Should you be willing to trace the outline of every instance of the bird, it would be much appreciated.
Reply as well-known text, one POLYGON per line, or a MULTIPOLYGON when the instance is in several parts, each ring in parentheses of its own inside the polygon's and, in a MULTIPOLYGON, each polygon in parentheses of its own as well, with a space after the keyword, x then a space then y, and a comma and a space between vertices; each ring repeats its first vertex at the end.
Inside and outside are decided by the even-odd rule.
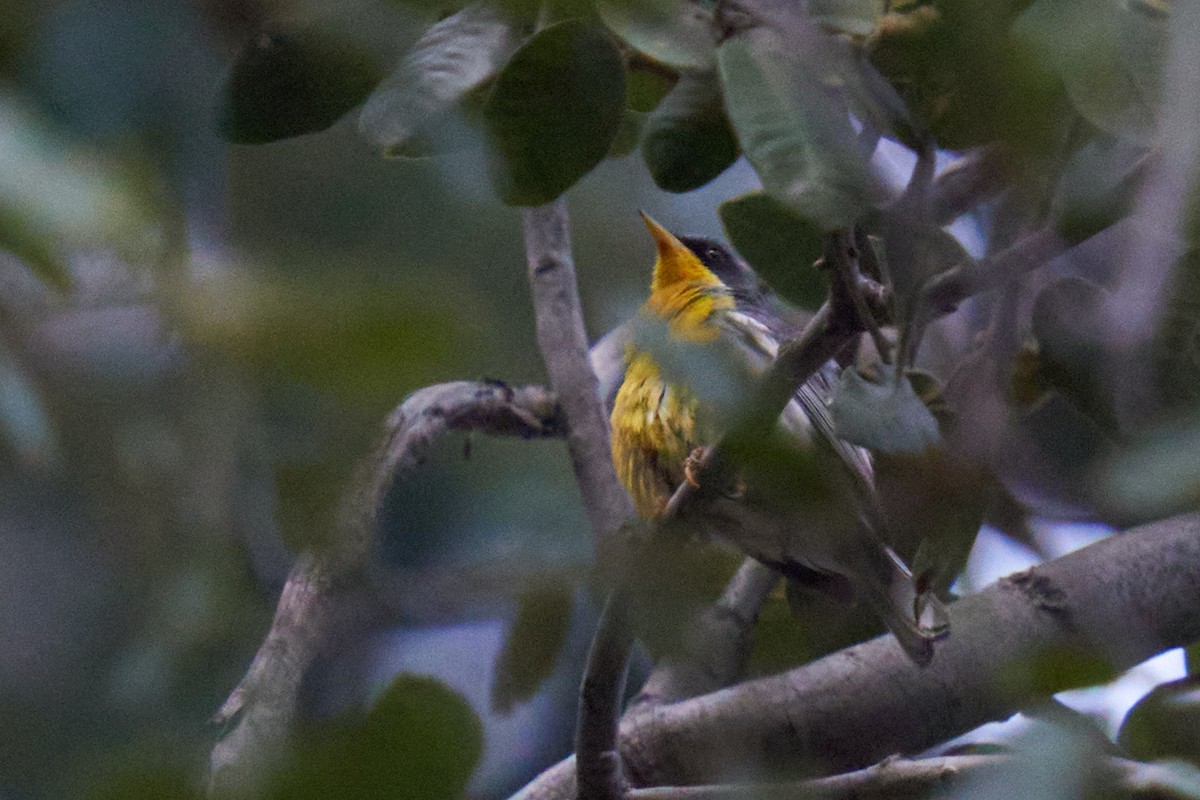
MULTIPOLYGON (((629 336, 624 350, 624 373, 611 404, 611 450, 615 469, 642 519, 657 520, 682 482, 696 482, 694 467, 706 448, 714 446, 736 417, 736 392, 713 390, 714 374, 747 388, 770 366, 781 342, 803 326, 804 317, 778 298, 752 269, 717 241, 699 237, 679 237, 642 213, 657 250, 648 298, 638 313, 638 325, 655 333, 629 336)), ((847 601, 863 600, 877 612, 912 661, 922 666, 931 662, 935 642, 948 634, 947 612, 938 598, 916 586, 909 568, 888 543, 886 519, 874 489, 871 459, 868 451, 839 439, 827 408, 839 374, 832 361, 803 384, 781 414, 774 439, 757 448, 760 457, 736 465, 740 473, 731 486, 703 493, 689 508, 687 524, 730 543, 799 584, 817 588, 847 601), (806 478, 787 474, 789 464, 811 465, 806 478)))

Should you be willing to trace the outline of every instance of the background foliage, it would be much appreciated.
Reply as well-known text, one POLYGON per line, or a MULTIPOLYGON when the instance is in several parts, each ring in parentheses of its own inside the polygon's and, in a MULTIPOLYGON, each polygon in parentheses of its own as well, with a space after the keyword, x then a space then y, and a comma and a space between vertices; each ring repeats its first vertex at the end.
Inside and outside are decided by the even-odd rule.
MULTIPOLYGON (((947 589, 963 569, 981 521, 991 537, 1046 553, 1043 518, 1125 525, 1196 505, 1196 132, 1187 115, 1200 99, 1170 60, 1197 20, 1163 0, 906 0, 811 0, 804 15, 787 2, 498 2, 225 0, 5 2, 0 8, 0 515, 0 719, 0 797, 197 797, 214 731, 205 725, 254 654, 293 554, 327 545, 339 496, 389 408, 420 385, 463 377, 541 382, 516 209, 570 193, 574 246, 590 333, 597 337, 629 316, 643 297, 652 253, 635 211, 642 208, 676 231, 726 237, 783 297, 812 312, 826 293, 817 260, 824 231, 857 223, 890 273, 895 336, 921 344, 908 382, 889 384, 869 368, 846 372, 834 410, 842 433, 878 450, 880 487, 916 565, 947 589), (1045 269, 928 327, 915 311, 927 282, 1044 229, 1075 248, 1045 269), (920 152, 942 167, 959 152, 986 146, 996 188, 970 215, 941 218, 915 193, 899 195, 920 152), (1183 187, 1162 195, 1164 171, 1183 187)), ((265 792, 274 796, 456 796, 502 796, 570 747, 574 685, 593 614, 586 591, 591 546, 559 443, 467 440, 445 449, 389 498, 376 556, 401 585, 395 621, 367 631, 307 681, 296 756, 265 792)), ((815 630, 798 629, 778 596, 764 610, 753 669, 774 672, 873 633, 858 614, 830 606, 815 630)), ((1131 756, 1196 758, 1193 683, 1158 688, 1120 736, 1131 756)), ((1092 752, 1062 731, 1033 729, 1013 747, 1049 760, 1048 775, 1080 774, 1092 752)), ((734 562, 728 553, 709 553, 685 569, 701 591, 715 592, 734 562)), ((1029 776, 1009 775, 963 795, 988 797, 1029 776)), ((1046 778, 1036 788, 1050 798, 1073 792, 1046 778)))

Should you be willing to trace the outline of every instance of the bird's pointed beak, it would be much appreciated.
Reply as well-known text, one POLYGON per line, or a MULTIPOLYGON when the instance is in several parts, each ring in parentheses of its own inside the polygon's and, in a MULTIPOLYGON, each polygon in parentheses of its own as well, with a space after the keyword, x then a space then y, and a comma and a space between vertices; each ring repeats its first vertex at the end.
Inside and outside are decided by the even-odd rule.
POLYGON ((643 211, 638 211, 655 242, 657 255, 652 282, 652 291, 660 291, 678 283, 689 282, 720 283, 681 240, 643 211))

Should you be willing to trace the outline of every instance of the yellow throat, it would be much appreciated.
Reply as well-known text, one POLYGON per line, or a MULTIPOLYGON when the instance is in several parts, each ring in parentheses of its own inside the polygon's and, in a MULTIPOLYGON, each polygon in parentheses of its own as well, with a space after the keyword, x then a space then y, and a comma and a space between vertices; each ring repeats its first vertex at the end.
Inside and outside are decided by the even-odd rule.
MULTIPOLYGON (((618 476, 630 492, 639 515, 650 519, 658 514, 683 478, 683 464, 694 448, 710 442, 711 434, 703 420, 704 416, 693 392, 686 386, 664 384, 659 367, 650 353, 630 346, 625 376, 617 395, 611 419, 613 460, 618 476)), ((649 298, 641 313, 666 321, 672 336, 688 342, 708 342, 719 337, 719 328, 711 323, 712 314, 734 309, 734 302, 720 279, 674 235, 643 213, 643 218, 655 242, 657 251, 649 298)))

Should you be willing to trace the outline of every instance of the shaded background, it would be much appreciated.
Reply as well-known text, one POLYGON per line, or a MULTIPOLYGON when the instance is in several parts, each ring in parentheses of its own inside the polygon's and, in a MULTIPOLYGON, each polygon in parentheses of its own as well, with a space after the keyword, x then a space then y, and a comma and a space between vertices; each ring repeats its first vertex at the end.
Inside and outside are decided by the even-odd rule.
MULTIPOLYGON (((338 492, 388 410, 409 391, 432 382, 466 377, 540 383, 517 211, 494 201, 480 163, 466 156, 386 162, 357 135, 352 116, 321 133, 254 148, 227 144, 216 133, 219 91, 227 66, 266 12, 262 4, 224 0, 68 1, 0 4, 0 223, 17 232, 45 221, 61 234, 59 253, 0 255, 0 643, 0 798, 189 795, 217 732, 206 722, 244 671, 264 632, 293 553, 326 535, 338 492), (51 288, 55 263, 70 277, 70 289, 51 288)), ((535 698, 505 713, 492 710, 490 678, 524 578, 549 574, 575 586, 591 559, 591 545, 563 447, 559 442, 473 441, 468 459, 460 439, 391 499, 377 557, 400 575, 496 574, 499 580, 465 584, 401 609, 401 624, 332 659, 313 679, 306 701, 312 715, 331 715, 366 704, 397 671, 439 674, 485 719, 486 752, 472 785, 477 796, 501 796, 570 747, 574 686, 593 611, 579 589, 554 675, 535 698)), ((715 204, 758 184, 743 160, 701 191, 670 197, 653 186, 637 154, 605 161, 568 196, 589 333, 596 337, 631 314, 643 297, 653 251, 635 210, 639 208, 680 232, 720 235, 715 204)), ((394 61, 435 15, 384 3, 350 3, 343 17, 385 64, 394 61)), ((983 537, 970 571, 974 586, 1035 559, 998 537, 983 537)), ((1151 684, 1144 679, 1118 701, 1088 695, 1079 705, 1114 717, 1151 684)), ((1176 656, 1159 663, 1158 680, 1182 671, 1176 656)), ((974 221, 961 228, 970 247, 974 221)))

